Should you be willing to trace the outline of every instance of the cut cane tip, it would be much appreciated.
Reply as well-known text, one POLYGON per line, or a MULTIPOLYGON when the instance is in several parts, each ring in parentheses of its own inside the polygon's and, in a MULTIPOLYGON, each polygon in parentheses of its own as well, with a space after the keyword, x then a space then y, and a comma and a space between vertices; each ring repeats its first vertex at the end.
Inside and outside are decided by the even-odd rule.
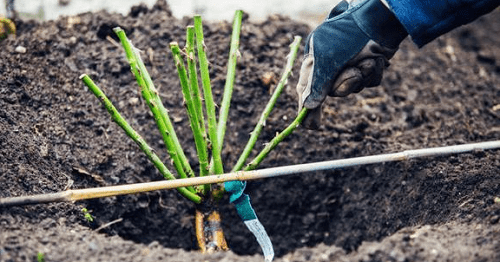
POLYGON ((83 74, 79 76, 79 79, 83 79, 86 75, 87 77, 87 74, 83 74))

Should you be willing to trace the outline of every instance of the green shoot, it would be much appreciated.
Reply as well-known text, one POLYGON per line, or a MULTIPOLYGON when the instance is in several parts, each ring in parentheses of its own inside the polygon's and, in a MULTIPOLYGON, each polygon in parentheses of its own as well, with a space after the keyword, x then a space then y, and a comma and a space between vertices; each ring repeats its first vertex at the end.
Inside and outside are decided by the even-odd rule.
MULTIPOLYGON (((179 142, 167 111, 164 107, 161 101, 148 72, 137 51, 130 42, 121 28, 115 28, 114 31, 120 39, 124 48, 132 70, 141 89, 141 92, 149 107, 154 116, 156 122, 164 141, 170 156, 172 159, 177 172, 181 178, 187 178, 186 174, 187 172, 189 177, 193 177, 194 173, 191 168, 179 142)), ((190 191, 194 192, 194 190, 190 187, 190 191)))
POLYGON ((265 147, 243 170, 248 171, 256 169, 260 164, 275 147, 289 135, 298 127, 303 120, 307 114, 308 110, 304 107, 294 121, 284 130, 280 133, 268 143, 265 147))
MULTIPOLYGON (((195 30, 194 26, 188 26, 186 33, 186 48, 188 71, 189 71, 190 89, 191 95, 193 99, 193 103, 195 108, 199 126, 199 135, 194 134, 199 141, 196 142, 200 166, 200 176, 202 177, 209 174, 208 145, 207 133, 205 125, 205 120, 203 110, 203 106, 198 81, 198 75, 196 66, 195 43, 195 30)), ((210 189, 210 185, 203 185, 203 194, 206 195, 210 189)))
MULTIPOLYGON (((200 106, 198 102, 195 106, 194 100, 195 92, 193 87, 194 83, 189 81, 183 59, 181 55, 179 46, 177 42, 172 42, 170 45, 173 56, 178 73, 188 115, 193 134, 198 155, 200 162, 200 175, 203 176, 207 175, 208 171, 208 159, 206 142, 205 138, 205 134, 203 134, 201 129, 199 117, 200 117, 199 111, 197 107, 200 106)), ((208 188, 203 189, 203 193, 207 193, 208 188)), ((192 62, 191 65, 192 68, 192 62)))
POLYGON ((215 110, 215 103, 213 97, 208 66, 208 61, 205 48, 202 20, 201 16, 197 15, 194 18, 194 24, 196 39, 196 43, 198 55, 204 97, 208 122, 208 130, 213 161, 210 174, 221 174, 224 172, 221 158, 221 148, 217 146, 219 144, 217 134, 217 122, 215 110))
POLYGON ((0 17, 0 40, 2 40, 8 37, 9 34, 15 35, 16 33, 16 27, 13 21, 9 19, 4 17, 0 17))
POLYGON ((188 26, 186 32, 186 48, 187 62, 189 74, 189 78, 191 89, 190 89, 193 100, 194 106, 196 110, 196 114, 199 121, 200 130, 203 135, 205 140, 207 139, 206 134, 205 122, 203 110, 202 100, 199 88, 196 61, 195 46, 196 48, 195 39, 195 31, 194 26, 188 26))
POLYGON ((38 252, 37 255, 37 262, 45 262, 45 254, 41 252, 38 252))
POLYGON ((294 63, 296 59, 299 48, 300 47, 301 37, 296 36, 293 43, 290 46, 291 51, 288 57, 287 63, 282 76, 271 98, 265 108, 256 126, 252 132, 249 140, 236 164, 232 170, 233 172, 241 170, 255 145, 257 140, 270 113, 274 107, 277 100, 285 86, 290 75, 292 71, 294 63))
POLYGON ((238 56, 240 56, 239 49, 241 27, 242 21, 243 11, 239 10, 235 13, 233 24, 233 29, 231 39, 229 55, 229 59, 227 69, 226 83, 225 83, 223 99, 221 105, 219 116, 218 126, 217 131, 217 142, 218 142, 217 146, 222 150, 222 147, 226 129, 229 110, 231 100, 234 87, 234 83, 236 70, 237 60, 238 56))
MULTIPOLYGON (((242 11, 237 11, 234 18, 230 49, 226 82, 218 120, 215 113, 215 105, 210 81, 202 21, 200 16, 194 16, 194 25, 187 28, 185 53, 180 50, 179 45, 175 42, 171 44, 171 49, 179 77, 199 159, 201 177, 213 174, 220 174, 224 173, 221 155, 222 147, 227 124, 231 97, 233 92, 241 29, 242 11), (198 83, 198 79, 195 58, 195 43, 197 51, 208 129, 205 128, 204 110, 198 83), (210 167, 208 161, 208 149, 211 149, 212 161, 210 167), (187 55, 187 69, 181 54, 187 55)), ((194 173, 188 161, 180 144, 167 111, 160 100, 159 95, 138 51, 132 44, 121 28, 114 28, 115 32, 121 40, 123 46, 132 71, 140 88, 143 96, 152 113, 177 173, 180 178, 194 177, 194 173)), ((130 126, 121 116, 104 94, 93 82, 88 76, 84 75, 82 79, 89 88, 103 103, 119 126, 135 141, 166 179, 175 179, 175 176, 171 173, 147 144, 130 126)), ((300 37, 296 37, 291 47, 291 51, 282 77, 275 91, 257 124, 238 162, 233 170, 238 170, 242 169, 256 142, 265 122, 283 89, 290 74, 295 60, 300 42, 300 37)), ((272 150, 301 123, 307 111, 302 111, 292 124, 268 144, 256 158, 243 169, 247 170, 255 169, 272 150)), ((181 194, 195 203, 200 203, 210 190, 210 185, 194 187, 190 186, 178 189, 181 194)))
POLYGON ((81 211, 83 213, 84 217, 85 218, 87 222, 92 223, 94 221, 94 217, 89 213, 91 212, 86 209, 88 208, 82 208, 81 211))
MULTIPOLYGON (((145 141, 128 123, 119 113, 111 102, 98 86, 92 81, 88 75, 82 75, 80 78, 94 94, 103 104, 108 111, 112 118, 125 132, 141 149, 148 157, 158 170, 165 178, 171 180, 176 178, 168 169, 163 163, 158 156, 154 153, 152 149, 145 141)), ((202 198, 187 188, 181 187, 183 188, 178 188, 179 192, 188 199, 196 203, 201 203, 202 198)))

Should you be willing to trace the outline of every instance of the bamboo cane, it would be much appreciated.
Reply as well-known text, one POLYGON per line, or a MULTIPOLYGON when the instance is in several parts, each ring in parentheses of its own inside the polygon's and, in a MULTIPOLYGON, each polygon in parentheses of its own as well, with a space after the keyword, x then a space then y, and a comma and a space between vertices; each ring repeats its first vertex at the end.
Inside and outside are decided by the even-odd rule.
POLYGON ((0 199, 0 207, 25 205, 55 202, 67 202, 80 200, 97 198, 167 189, 207 184, 211 184, 237 180, 242 181, 289 175, 306 172, 330 170, 378 163, 410 160, 415 158, 440 156, 465 153, 477 150, 487 150, 500 148, 500 140, 494 141, 468 144, 433 148, 403 151, 402 152, 360 157, 303 164, 271 168, 249 171, 241 171, 232 173, 201 177, 171 180, 105 187, 63 191, 62 192, 30 196, 25 196, 6 198, 0 199))

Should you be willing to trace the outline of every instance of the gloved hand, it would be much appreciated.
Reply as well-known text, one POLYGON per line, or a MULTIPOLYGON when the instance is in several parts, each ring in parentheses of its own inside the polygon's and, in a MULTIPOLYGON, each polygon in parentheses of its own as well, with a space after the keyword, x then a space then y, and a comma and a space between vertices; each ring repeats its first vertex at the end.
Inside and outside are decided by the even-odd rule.
POLYGON ((302 65, 297 90, 299 102, 299 112, 304 106, 310 110, 303 123, 306 128, 318 129, 321 119, 321 105, 327 96, 346 96, 351 93, 360 91, 365 87, 372 87, 380 84, 384 68, 389 66, 388 60, 394 55, 403 39, 408 35, 405 29, 390 10, 379 0, 366 0, 351 6, 344 0, 332 9, 327 19, 312 32, 306 41, 305 50, 305 55, 302 65))

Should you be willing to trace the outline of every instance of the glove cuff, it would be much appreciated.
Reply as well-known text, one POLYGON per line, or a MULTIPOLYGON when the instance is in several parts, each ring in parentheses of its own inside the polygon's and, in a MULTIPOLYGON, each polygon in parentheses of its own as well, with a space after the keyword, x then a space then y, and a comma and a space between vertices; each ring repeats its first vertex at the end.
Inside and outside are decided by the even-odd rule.
POLYGON ((353 12, 353 16, 360 28, 374 41, 383 46, 394 49, 398 48, 399 44, 408 36, 408 34, 404 27, 393 13, 379 0, 367 0, 352 8, 360 8, 355 12, 353 12))

